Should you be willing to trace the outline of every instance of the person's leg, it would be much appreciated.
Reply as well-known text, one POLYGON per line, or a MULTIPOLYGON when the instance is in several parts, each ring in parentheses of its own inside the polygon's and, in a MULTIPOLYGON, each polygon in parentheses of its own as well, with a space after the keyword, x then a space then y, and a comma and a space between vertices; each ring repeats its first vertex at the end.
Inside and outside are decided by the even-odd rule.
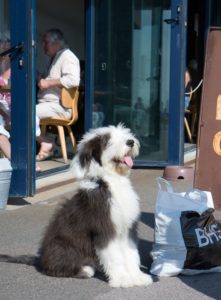
MULTIPOLYGON (((7 159, 11 160, 11 145, 9 141, 8 137, 7 137, 4 135, 0 134, 0 148, 3 152, 3 153, 7 159)), ((40 170, 42 169, 38 166, 36 166, 36 172, 42 171, 40 170)))
POLYGON ((4 120, 0 114, 0 148, 3 152, 3 153, 10 161, 11 155, 11 146, 9 141, 10 135, 8 131, 4 128, 4 120))
POLYGON ((58 117, 70 119, 71 117, 71 109, 66 109, 56 102, 41 102, 43 103, 38 103, 36 106, 36 116, 40 119, 48 118, 53 117, 58 117))
POLYGON ((40 120, 38 116, 36 116, 36 137, 39 137, 41 134, 40 124, 40 120))
POLYGON ((49 140, 46 141, 44 138, 38 137, 37 140, 40 144, 40 149, 37 155, 36 156, 36 161, 42 161, 47 159, 53 156, 53 148, 54 146, 53 141, 49 140))
POLYGON ((11 156, 11 147, 10 143, 8 139, 5 135, 0 134, 0 148, 3 152, 6 157, 10 160, 11 156))
POLYGON ((190 97, 189 96, 185 96, 185 105, 184 103, 185 110, 187 110, 189 105, 190 99, 190 97))
MULTIPOLYGON (((63 108, 59 103, 51 102, 43 102, 45 103, 40 103, 36 105, 36 120, 41 119, 53 117, 58 117, 71 118, 71 111, 72 110, 63 108)), ((39 152, 36 157, 36 160, 39 161, 45 160, 53 155, 53 141, 41 135, 37 137, 37 141, 41 144, 39 152)))

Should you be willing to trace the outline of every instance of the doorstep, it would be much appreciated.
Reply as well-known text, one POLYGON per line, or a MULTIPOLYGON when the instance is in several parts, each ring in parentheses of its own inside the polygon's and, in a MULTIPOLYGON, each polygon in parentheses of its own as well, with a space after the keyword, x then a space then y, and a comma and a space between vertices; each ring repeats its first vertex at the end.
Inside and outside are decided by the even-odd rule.
POLYGON ((73 173, 71 169, 72 168, 68 168, 70 169, 64 170, 56 174, 41 178, 37 179, 36 182, 36 193, 33 197, 29 197, 25 199, 33 204, 38 202, 41 201, 47 201, 63 197, 61 198, 71 197, 75 190, 78 185, 77 181, 73 178, 73 173))
POLYGON ((38 203, 45 204, 52 202, 56 203, 62 199, 66 199, 71 197, 74 193, 78 185, 76 180, 73 178, 73 174, 72 170, 68 169, 67 170, 60 172, 56 174, 41 178, 36 180, 36 194, 32 197, 16 198, 12 198, 14 197, 8 199, 8 203, 6 209, 8 211, 18 209, 30 205, 38 203))
MULTIPOLYGON (((60 199, 70 198, 74 193, 78 185, 77 181, 73 177, 73 172, 71 167, 67 169, 62 171, 55 174, 51 174, 50 176, 41 177, 36 179, 36 193, 33 197, 19 198, 10 198, 7 206, 6 210, 14 210, 29 205, 39 203, 45 204, 51 202, 56 202, 60 199)), ((196 155, 196 149, 191 149, 191 151, 185 152, 184 159, 184 165, 191 165, 194 167, 196 155)))
POLYGON ((51 174, 50 176, 42 177, 36 179, 36 194, 61 186, 71 183, 75 182, 75 180, 73 177, 73 173, 70 167, 67 169, 62 171, 55 174, 51 174))
MULTIPOLYGON (((36 179, 36 195, 33 196, 35 197, 31 197, 25 198, 34 203, 39 201, 43 198, 47 198, 46 199, 68 194, 68 195, 74 191, 77 185, 77 183, 73 176, 73 172, 71 168, 71 167, 67 169, 60 172, 56 174, 36 179)), ((195 167, 196 151, 196 147, 194 147, 184 153, 184 164, 187 165, 195 167)))

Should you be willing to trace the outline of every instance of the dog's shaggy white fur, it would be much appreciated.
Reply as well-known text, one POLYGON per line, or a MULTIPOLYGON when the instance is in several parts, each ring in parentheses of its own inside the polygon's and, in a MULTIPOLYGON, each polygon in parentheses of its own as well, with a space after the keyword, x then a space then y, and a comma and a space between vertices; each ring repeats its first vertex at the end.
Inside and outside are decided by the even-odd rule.
MULTIPOLYGON (((116 287, 146 286, 152 282, 152 277, 140 271, 140 259, 136 243, 136 232, 137 222, 140 214, 139 199, 132 186, 128 176, 133 163, 132 159, 139 153, 139 143, 130 130, 119 125, 95 129, 86 134, 78 146, 78 151, 73 162, 72 167, 75 176, 79 181, 79 187, 72 199, 66 201, 53 217, 44 235, 39 253, 38 265, 41 271, 49 276, 64 277, 84 277, 88 278, 94 275, 97 264, 101 266, 108 279, 110 286, 116 287)), ((0 261, 19 262, 19 260, 5 255, 0 255, 0 261)), ((32 264, 22 258, 20 262, 32 264)))
MULTIPOLYGON (((102 192, 103 202, 100 208, 100 214, 93 216, 102 220, 100 225, 106 227, 106 232, 101 233, 100 240, 105 239, 98 243, 94 243, 96 255, 103 269, 109 280, 110 285, 114 287, 130 287, 136 285, 149 285, 152 281, 150 276, 140 271, 140 260, 135 239, 134 238, 136 227, 140 212, 139 203, 139 199, 133 188, 129 179, 128 174, 133 162, 132 159, 139 154, 139 142, 129 130, 121 125, 116 127, 112 126, 92 130, 84 136, 78 147, 78 153, 73 162, 72 168, 76 177, 80 180, 80 188, 87 193, 89 198, 96 197, 92 201, 97 201, 96 196, 99 196, 98 190, 105 183, 106 189, 102 192), (104 206, 107 206, 109 210, 109 216, 103 214, 104 206)), ((89 278, 94 272, 92 267, 84 266, 83 270, 87 273, 89 278)), ((87 222, 87 218, 81 222, 87 222)), ((91 213, 93 215, 93 207, 91 213)))

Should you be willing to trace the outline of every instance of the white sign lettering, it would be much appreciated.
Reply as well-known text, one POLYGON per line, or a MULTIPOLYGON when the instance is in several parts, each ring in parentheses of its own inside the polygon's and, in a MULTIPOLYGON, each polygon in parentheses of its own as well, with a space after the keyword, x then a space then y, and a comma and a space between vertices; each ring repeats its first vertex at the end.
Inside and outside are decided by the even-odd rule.
POLYGON ((219 229, 217 229, 217 224, 213 224, 206 228, 202 228, 204 229, 199 228, 195 229, 196 234, 198 243, 200 248, 203 247, 207 246, 207 245, 215 243, 221 240, 221 230, 219 229))

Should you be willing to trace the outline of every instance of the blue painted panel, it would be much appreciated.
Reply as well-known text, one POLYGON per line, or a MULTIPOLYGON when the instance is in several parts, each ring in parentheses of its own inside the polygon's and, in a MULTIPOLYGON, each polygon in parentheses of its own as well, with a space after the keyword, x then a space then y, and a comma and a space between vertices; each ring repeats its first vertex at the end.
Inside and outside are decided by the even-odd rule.
POLYGON ((34 63, 34 35, 34 0, 10 0, 11 10, 11 45, 15 46, 22 42, 23 46, 23 49, 19 51, 15 51, 11 57, 12 78, 11 79, 12 95, 11 118, 12 122, 11 127, 12 161, 12 169, 13 167, 12 179, 10 191, 10 196, 19 197, 30 196, 34 194, 35 190, 35 107, 35 103, 34 72, 35 68, 34 63))
POLYGON ((85 42, 86 56, 85 62, 86 68, 85 84, 86 88, 85 93, 85 130, 88 130, 91 126, 92 112, 92 108, 94 89, 94 71, 93 73, 94 65, 94 59, 93 61, 94 53, 94 42, 95 44, 94 38, 95 40, 94 32, 95 10, 94 0, 90 0, 86 1, 86 7, 85 11, 86 17, 86 38, 85 42))
POLYGON ((184 134, 184 105, 183 101, 184 97, 185 67, 185 58, 186 28, 185 24, 187 20, 186 16, 187 8, 187 1, 185 0, 181 1, 177 0, 172 0, 172 18, 176 18, 178 16, 179 20, 179 24, 173 23, 171 25, 172 28, 171 33, 171 60, 170 91, 169 114, 169 144, 168 142, 169 151, 168 164, 183 164, 184 134))

